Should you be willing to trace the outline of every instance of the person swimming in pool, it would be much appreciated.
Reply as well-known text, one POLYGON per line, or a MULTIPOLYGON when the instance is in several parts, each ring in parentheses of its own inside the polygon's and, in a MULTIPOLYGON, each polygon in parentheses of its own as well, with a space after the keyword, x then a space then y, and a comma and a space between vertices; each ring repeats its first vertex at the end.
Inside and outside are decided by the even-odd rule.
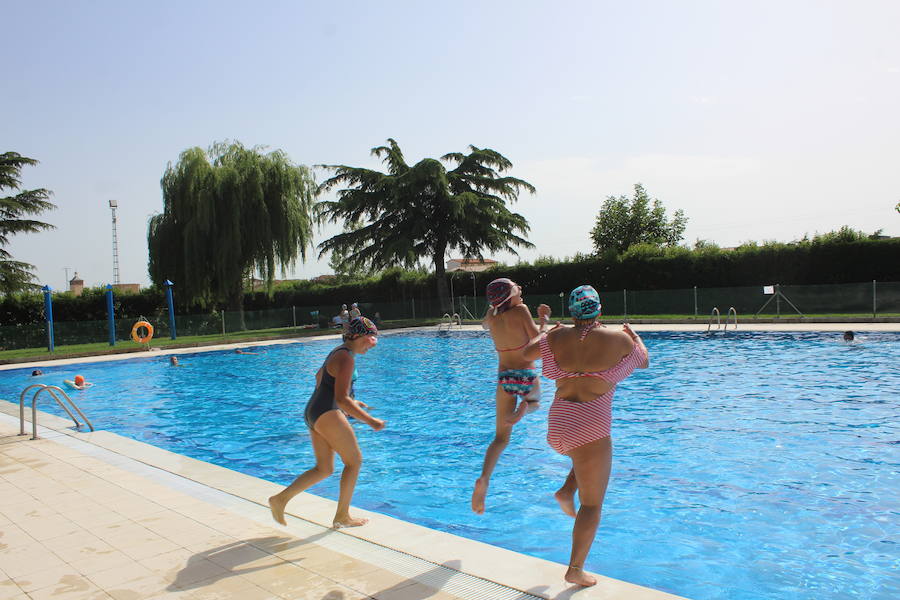
POLYGON ((304 414, 316 460, 315 466, 301 474, 285 489, 268 499, 273 519, 285 526, 284 509, 292 498, 332 474, 335 452, 339 455, 344 465, 341 475, 339 497, 333 523, 334 528, 362 526, 368 519, 351 517, 349 512, 350 504, 362 462, 362 455, 353 429, 348 420, 349 416, 368 425, 377 432, 385 428, 385 421, 373 417, 365 410, 369 406, 354 398, 353 383, 356 379, 355 356, 364 354, 377 345, 378 328, 367 318, 360 317, 351 320, 343 336, 343 343, 329 353, 316 375, 316 387, 306 406, 304 414))
POLYGON ((556 393, 548 414, 547 442, 555 450, 571 459, 572 467, 565 482, 555 496, 563 511, 576 519, 573 527, 571 556, 565 578, 567 582, 583 586, 596 585, 596 578, 584 572, 583 567, 599 525, 602 507, 611 471, 612 447, 610 434, 612 415, 612 399, 617 384, 629 376, 635 369, 649 367, 649 354, 639 335, 626 324, 621 332, 608 329, 598 321, 601 311, 600 297, 592 286, 583 285, 572 291, 569 300, 569 310, 574 320, 575 327, 557 327, 546 335, 534 338, 524 350, 524 359, 542 358, 542 375, 556 381, 556 393), (574 506, 574 495, 578 491, 580 506, 576 514, 574 506))
POLYGON ((67 386, 77 390, 84 390, 94 385, 93 383, 87 382, 83 376, 79 374, 74 377, 74 380, 64 380, 64 382, 67 386))
POLYGON ((536 326, 529 310, 522 300, 522 288, 508 278, 499 278, 487 285, 487 297, 489 304, 482 326, 489 330, 498 355, 498 374, 495 392, 495 436, 486 451, 481 476, 476 480, 471 500, 472 511, 483 515, 486 495, 492 474, 500 456, 508 444, 512 428, 525 414, 538 409, 540 397, 540 379, 533 360, 524 359, 522 350, 532 338, 545 331, 550 309, 544 304, 539 310, 546 312, 546 317, 542 319, 540 329, 536 326))

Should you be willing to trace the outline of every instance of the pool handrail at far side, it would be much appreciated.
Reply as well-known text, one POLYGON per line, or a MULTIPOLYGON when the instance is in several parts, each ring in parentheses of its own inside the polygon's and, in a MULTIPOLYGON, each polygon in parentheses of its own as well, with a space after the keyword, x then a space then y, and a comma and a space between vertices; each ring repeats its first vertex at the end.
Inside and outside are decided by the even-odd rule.
POLYGON ((707 332, 710 331, 714 315, 716 319, 717 329, 718 331, 721 327, 720 311, 719 311, 718 307, 714 307, 711 312, 708 322, 707 332))
POLYGON ((442 322, 438 324, 437 329, 438 331, 442 331, 442 327, 446 326, 448 331, 452 330, 454 324, 461 329, 462 325, 460 314, 456 313, 452 315, 445 313, 442 317, 442 322), (443 320, 446 319, 446 322, 443 320))
POLYGON ((24 389, 20 395, 20 431, 19 435, 25 435, 24 403, 26 393, 33 388, 39 388, 32 397, 32 440, 39 439, 37 433, 37 413, 36 404, 38 396, 42 393, 46 391, 72 419, 76 428, 80 429, 81 425, 70 409, 65 404, 57 395, 56 392, 60 393, 74 410, 84 421, 91 431, 95 430, 92 424, 77 405, 61 387, 44 384, 32 384, 24 389))
POLYGON ((734 315, 733 327, 736 331, 738 324, 738 318, 736 310, 733 306, 728 308, 725 324, 723 330, 727 330, 729 320, 732 314, 734 315))

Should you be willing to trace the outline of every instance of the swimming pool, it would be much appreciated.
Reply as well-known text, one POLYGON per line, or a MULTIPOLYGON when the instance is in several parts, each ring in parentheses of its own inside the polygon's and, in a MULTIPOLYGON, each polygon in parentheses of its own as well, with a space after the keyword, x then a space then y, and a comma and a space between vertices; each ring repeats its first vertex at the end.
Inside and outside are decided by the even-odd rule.
MULTIPOLYGON (((603 574, 693 598, 895 598, 900 596, 900 515, 899 334, 863 334, 858 344, 844 345, 837 334, 731 333, 724 335, 661 333, 645 334, 653 365, 620 385, 614 405, 614 466, 601 527, 586 567, 603 574)), ((552 452, 544 441, 552 385, 545 385, 543 409, 522 420, 496 470, 484 516, 469 512, 470 490, 493 432, 493 387, 496 365, 489 338, 477 332, 449 334, 384 335, 377 349, 359 359, 358 393, 388 425, 383 432, 357 427, 366 460, 354 500, 356 505, 431 527, 563 563, 568 562, 570 520, 559 512, 551 495, 567 472, 568 460, 552 452)), ((181 356, 182 368, 169 367, 165 357, 48 368, 39 380, 29 377, 30 369, 0 373, 0 398, 16 401, 23 386, 34 382, 57 383, 80 372, 96 386, 73 395, 97 427, 279 483, 287 483, 313 461, 301 412, 314 385, 313 374, 335 342, 309 342, 260 348, 256 356, 217 352, 181 356)), ((336 476, 311 489, 311 493, 337 498, 336 476)))

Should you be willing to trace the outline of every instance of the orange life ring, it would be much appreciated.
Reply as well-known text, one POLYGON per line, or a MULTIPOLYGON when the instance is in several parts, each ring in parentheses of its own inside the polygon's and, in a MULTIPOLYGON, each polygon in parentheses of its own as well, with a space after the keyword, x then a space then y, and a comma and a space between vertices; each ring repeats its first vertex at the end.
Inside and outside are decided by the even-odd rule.
POLYGON ((154 329, 150 323, 142 320, 135 323, 133 326, 131 333, 131 339, 135 342, 141 344, 148 344, 153 337, 154 329), (138 330, 142 328, 146 329, 146 335, 140 335, 138 330))

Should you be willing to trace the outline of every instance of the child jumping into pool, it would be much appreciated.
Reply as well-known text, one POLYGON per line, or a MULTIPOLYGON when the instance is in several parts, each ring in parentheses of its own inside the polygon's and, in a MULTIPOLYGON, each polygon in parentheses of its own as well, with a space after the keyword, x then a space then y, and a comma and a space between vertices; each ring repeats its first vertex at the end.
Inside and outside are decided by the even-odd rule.
POLYGON ((355 355, 365 353, 377 344, 377 328, 368 318, 360 317, 351 320, 343 336, 343 343, 329 353, 316 375, 316 387, 304 410, 317 465, 298 476, 286 489, 268 499, 273 518, 278 524, 287 525, 284 516, 285 507, 292 498, 332 474, 335 452, 339 455, 344 465, 341 477, 338 503, 333 522, 335 528, 362 526, 368 519, 351 517, 349 511, 351 500, 362 462, 362 457, 354 431, 348 420, 348 415, 378 431, 384 428, 385 422, 370 415, 364 409, 369 407, 354 398, 353 383, 356 379, 355 355))
POLYGON ((522 350, 532 339, 545 331, 550 312, 549 306, 542 305, 538 312, 545 312, 540 328, 536 327, 528 307, 523 303, 521 286, 506 278, 493 280, 487 287, 487 298, 490 305, 482 325, 489 330, 498 355, 498 377, 495 394, 496 404, 495 435, 486 452, 481 476, 476 480, 471 501, 472 510, 477 514, 483 514, 486 495, 492 473, 502 453, 508 444, 512 428, 526 413, 538 409, 540 397, 539 374, 533 361, 523 358, 522 350))

